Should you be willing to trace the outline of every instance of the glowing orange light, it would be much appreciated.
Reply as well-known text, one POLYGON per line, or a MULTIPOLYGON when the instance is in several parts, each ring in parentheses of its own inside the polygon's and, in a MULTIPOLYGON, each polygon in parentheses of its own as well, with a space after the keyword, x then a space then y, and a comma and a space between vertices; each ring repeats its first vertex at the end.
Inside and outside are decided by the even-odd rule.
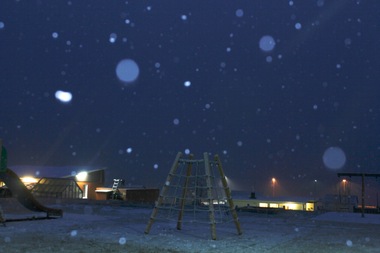
POLYGON ((37 183, 38 181, 38 179, 37 178, 26 176, 28 177, 24 177, 20 178, 23 183, 37 183))

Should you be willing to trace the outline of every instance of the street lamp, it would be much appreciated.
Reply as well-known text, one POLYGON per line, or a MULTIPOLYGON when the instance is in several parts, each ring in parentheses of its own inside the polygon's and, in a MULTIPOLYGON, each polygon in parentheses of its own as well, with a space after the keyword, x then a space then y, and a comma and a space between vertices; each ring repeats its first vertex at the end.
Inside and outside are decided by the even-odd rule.
POLYGON ((343 195, 346 195, 346 184, 347 180, 345 179, 342 180, 343 186, 343 195))
POLYGON ((272 178, 272 192, 273 198, 275 195, 275 187, 276 179, 274 178, 272 178))
POLYGON ((317 184, 318 180, 316 178, 314 181, 314 199, 317 199, 317 184))

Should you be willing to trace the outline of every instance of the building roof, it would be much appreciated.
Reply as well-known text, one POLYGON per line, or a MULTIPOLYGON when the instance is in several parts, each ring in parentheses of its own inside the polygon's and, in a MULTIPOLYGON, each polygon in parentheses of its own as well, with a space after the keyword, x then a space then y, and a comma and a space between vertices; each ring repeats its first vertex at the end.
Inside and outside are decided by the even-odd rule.
POLYGON ((80 172, 83 171, 91 172, 100 170, 104 170, 106 168, 96 169, 92 168, 94 167, 84 166, 36 166, 21 165, 17 166, 12 166, 11 169, 20 177, 26 177, 26 176, 42 178, 40 177, 55 177, 53 178, 73 177, 80 172))
POLYGON ((83 194, 81 189, 73 179, 63 178, 41 178, 37 184, 32 188, 31 192, 37 196, 53 197, 76 198, 82 198, 83 194))

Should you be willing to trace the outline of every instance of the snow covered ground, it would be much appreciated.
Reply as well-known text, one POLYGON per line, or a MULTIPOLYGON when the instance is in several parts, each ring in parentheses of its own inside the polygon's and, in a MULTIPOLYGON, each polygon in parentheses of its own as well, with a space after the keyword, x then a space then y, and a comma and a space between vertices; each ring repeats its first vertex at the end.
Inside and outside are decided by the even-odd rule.
MULTIPOLYGON (((332 213, 316 214, 292 211, 274 214, 238 212, 243 234, 238 236, 233 222, 217 224, 217 240, 211 240, 211 233, 209 225, 205 223, 184 223, 181 231, 176 230, 176 221, 158 221, 154 223, 149 234, 143 234, 152 210, 150 206, 143 207, 123 206, 112 203, 97 203, 89 204, 85 202, 72 204, 57 204, 53 206, 64 208, 64 217, 56 219, 15 222, 8 222, 6 227, 0 226, 0 252, 129 252, 299 252, 379 252, 380 246, 380 235, 379 231, 380 215, 367 215, 363 219, 358 213, 332 213)), ((0 199, 6 218, 30 217, 37 214, 24 211, 0 199)))

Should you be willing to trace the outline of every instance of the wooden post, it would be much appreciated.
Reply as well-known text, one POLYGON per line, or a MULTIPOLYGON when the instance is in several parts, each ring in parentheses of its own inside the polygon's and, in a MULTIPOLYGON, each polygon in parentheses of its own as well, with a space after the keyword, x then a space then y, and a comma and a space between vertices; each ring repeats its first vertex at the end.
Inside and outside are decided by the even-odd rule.
POLYGON ((227 199, 228 205, 229 203, 229 208, 234 220, 235 225, 237 229, 238 235, 241 235, 242 233, 240 224, 233 201, 231 196, 231 192, 226 179, 221 163, 221 162, 218 155, 215 155, 214 159, 215 159, 221 177, 222 183, 227 199))
MULTIPOLYGON (((181 204, 179 213, 178 217, 177 226, 177 230, 181 230, 182 226, 182 221, 185 204, 185 202, 188 186, 189 181, 191 174, 192 167, 192 163, 190 161, 187 167, 186 177, 182 193, 181 204)), ((191 160, 193 159, 193 155, 191 154, 190 153, 189 159, 191 160)))
POLYGON ((3 211, 0 205, 0 223, 3 224, 4 228, 6 226, 5 219, 3 215, 3 211))
MULTIPOLYGON (((215 211, 214 198, 219 201, 219 190, 221 186, 214 181, 219 178, 215 173, 219 173, 223 185, 224 193, 227 198, 229 207, 223 206, 223 210, 232 214, 239 235, 243 234, 242 233, 238 217, 231 196, 231 192, 218 155, 215 156, 215 161, 210 162, 208 153, 203 153, 203 160, 193 160, 193 155, 191 154, 188 159, 181 159, 182 154, 179 152, 172 166, 165 183, 160 192, 159 197, 154 207, 144 233, 148 234, 156 218, 157 213, 160 208, 172 211, 178 211, 177 229, 181 231, 186 208, 187 201, 194 201, 194 197, 196 202, 193 203, 193 211, 207 211, 210 224, 211 236, 213 240, 217 240, 216 233, 216 215, 215 211), (201 175, 202 185, 198 185, 198 175, 199 169, 198 164, 202 164, 204 167, 204 174, 201 175), (196 205, 198 201, 207 205, 208 203, 208 210, 197 210, 196 205), (197 190, 207 190, 207 196, 199 196, 197 190), (189 195, 189 189, 193 189, 194 186, 195 192, 195 196, 191 197, 189 195), (175 192, 174 196, 168 196, 171 192, 169 187, 175 187, 175 192), (214 172, 215 166, 218 166, 218 172, 214 172), (194 171, 196 172, 196 176, 193 178, 194 171), (173 200, 171 204, 167 202, 173 200), (186 171, 184 170, 184 166, 186 166, 186 171), (178 182, 174 180, 178 178, 178 182), (194 169, 194 163, 196 163, 195 167, 194 169), (186 174, 182 175, 184 171, 186 174)), ((219 206, 221 203, 217 203, 219 206)))
POLYGON ((156 215, 158 211, 158 207, 161 206, 162 203, 168 187, 170 184, 172 177, 175 173, 178 167, 178 163, 180 158, 181 158, 182 154, 181 152, 178 152, 176 157, 174 161, 170 171, 160 193, 157 203, 156 203, 151 215, 149 221, 145 230, 145 234, 148 234, 155 219, 156 215))
POLYGON ((209 206, 209 215, 210 221, 211 235, 213 240, 216 240, 216 225, 214 209, 213 202, 211 174, 210 168, 210 164, 208 156, 208 153, 204 153, 204 161, 206 178, 207 194, 209 206))
POLYGON ((365 208, 365 179, 364 181, 365 176, 363 172, 362 177, 362 212, 361 217, 364 218, 365 208))

